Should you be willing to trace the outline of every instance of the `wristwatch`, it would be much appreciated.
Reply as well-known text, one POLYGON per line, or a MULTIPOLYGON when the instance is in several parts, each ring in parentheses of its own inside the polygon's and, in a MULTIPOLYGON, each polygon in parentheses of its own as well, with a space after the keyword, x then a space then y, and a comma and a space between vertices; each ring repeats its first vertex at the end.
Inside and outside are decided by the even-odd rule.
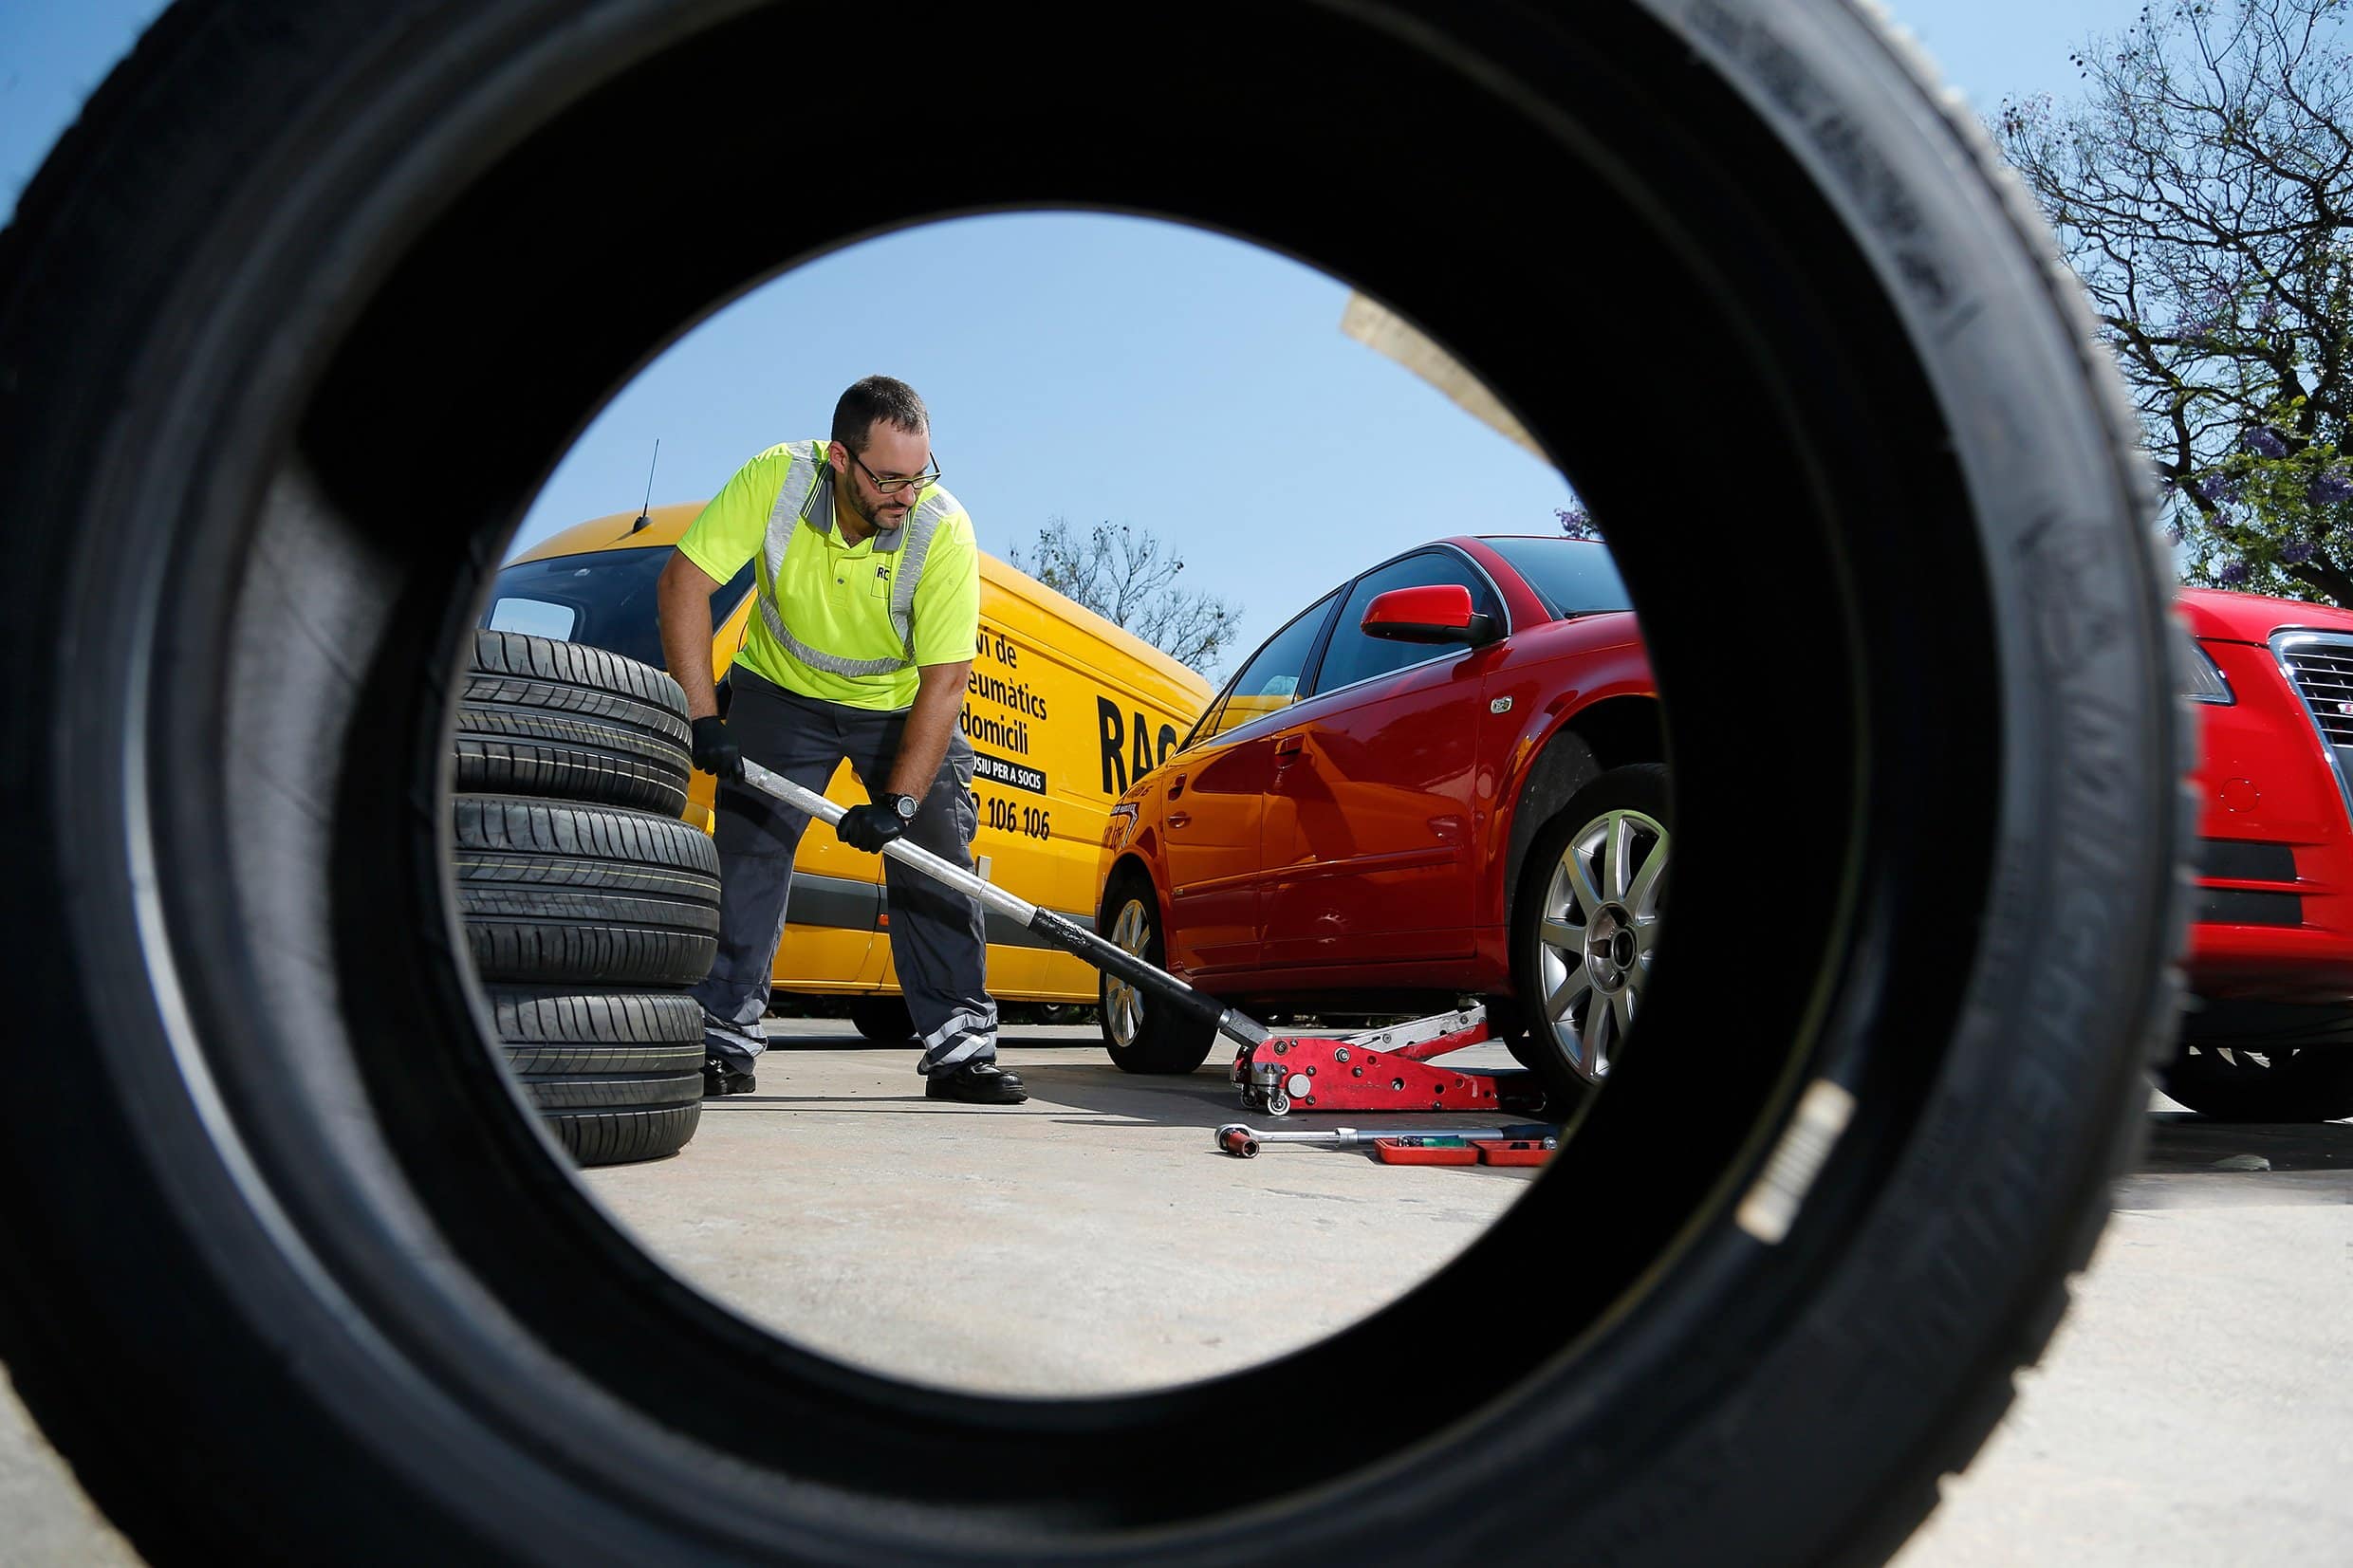
POLYGON ((911 821, 917 809, 917 802, 914 796, 904 794, 885 795, 885 798, 901 822, 911 821))

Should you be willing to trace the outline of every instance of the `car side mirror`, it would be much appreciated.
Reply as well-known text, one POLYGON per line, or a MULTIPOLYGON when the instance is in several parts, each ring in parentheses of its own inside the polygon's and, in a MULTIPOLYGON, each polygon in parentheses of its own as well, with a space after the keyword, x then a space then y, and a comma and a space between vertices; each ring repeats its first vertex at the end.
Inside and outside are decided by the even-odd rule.
POLYGON ((1378 595, 1366 608, 1360 626, 1366 635, 1387 640, 1435 644, 1457 643, 1476 647, 1494 640, 1496 634, 1493 618, 1474 611, 1469 588, 1458 584, 1434 584, 1396 589, 1378 595))

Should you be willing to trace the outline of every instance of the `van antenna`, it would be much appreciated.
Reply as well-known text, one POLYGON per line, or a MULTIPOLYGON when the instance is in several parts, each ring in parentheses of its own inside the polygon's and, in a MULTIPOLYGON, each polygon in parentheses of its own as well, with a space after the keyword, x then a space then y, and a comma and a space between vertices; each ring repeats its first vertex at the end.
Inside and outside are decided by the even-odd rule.
POLYGON ((639 514, 628 531, 633 534, 650 525, 650 498, 655 471, 658 462, 659 438, 656 438, 653 458, 649 465, 649 471, 645 500, 639 514))

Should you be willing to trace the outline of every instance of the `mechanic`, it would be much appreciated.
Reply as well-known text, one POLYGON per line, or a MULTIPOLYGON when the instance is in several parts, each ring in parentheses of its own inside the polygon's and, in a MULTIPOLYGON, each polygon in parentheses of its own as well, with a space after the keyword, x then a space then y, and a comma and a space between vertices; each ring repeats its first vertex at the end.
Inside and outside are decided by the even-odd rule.
MULTIPOLYGON (((846 756, 872 799, 846 811, 835 830, 843 842, 873 854, 899 836, 968 870, 976 824, 971 746, 956 727, 977 642, 979 560, 971 518, 939 483, 924 403, 905 382, 876 375, 853 384, 837 402, 829 441, 792 441, 762 452, 738 470, 683 534, 658 584, 664 657, 689 702, 695 766, 716 776, 716 837, 722 881, 718 954, 695 994, 704 1010, 707 1092, 715 1097, 750 1091, 798 842, 809 817, 742 783, 746 757, 820 793, 846 756), (756 610, 732 667, 729 712, 720 717, 712 674, 711 594, 756 556, 756 610)), ((996 1005, 987 992, 981 904, 886 857, 883 867, 896 970, 922 1048, 928 1097, 986 1105, 1026 1100, 1019 1077, 995 1065, 996 1005)))

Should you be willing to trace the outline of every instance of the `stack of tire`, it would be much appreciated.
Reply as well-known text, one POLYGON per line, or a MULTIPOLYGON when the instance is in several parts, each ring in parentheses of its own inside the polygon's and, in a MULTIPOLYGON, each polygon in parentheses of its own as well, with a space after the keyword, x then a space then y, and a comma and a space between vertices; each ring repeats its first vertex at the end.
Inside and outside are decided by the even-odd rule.
POLYGON ((687 1144, 699 1121, 703 1085, 701 1011, 685 988, 703 978, 715 953, 719 888, 715 848, 708 835, 681 821, 692 763, 684 694, 664 672, 597 648, 513 633, 480 630, 457 709, 451 850, 469 950, 491 1001, 500 1048, 547 1126, 581 1165, 607 1165, 669 1155, 687 1144))

